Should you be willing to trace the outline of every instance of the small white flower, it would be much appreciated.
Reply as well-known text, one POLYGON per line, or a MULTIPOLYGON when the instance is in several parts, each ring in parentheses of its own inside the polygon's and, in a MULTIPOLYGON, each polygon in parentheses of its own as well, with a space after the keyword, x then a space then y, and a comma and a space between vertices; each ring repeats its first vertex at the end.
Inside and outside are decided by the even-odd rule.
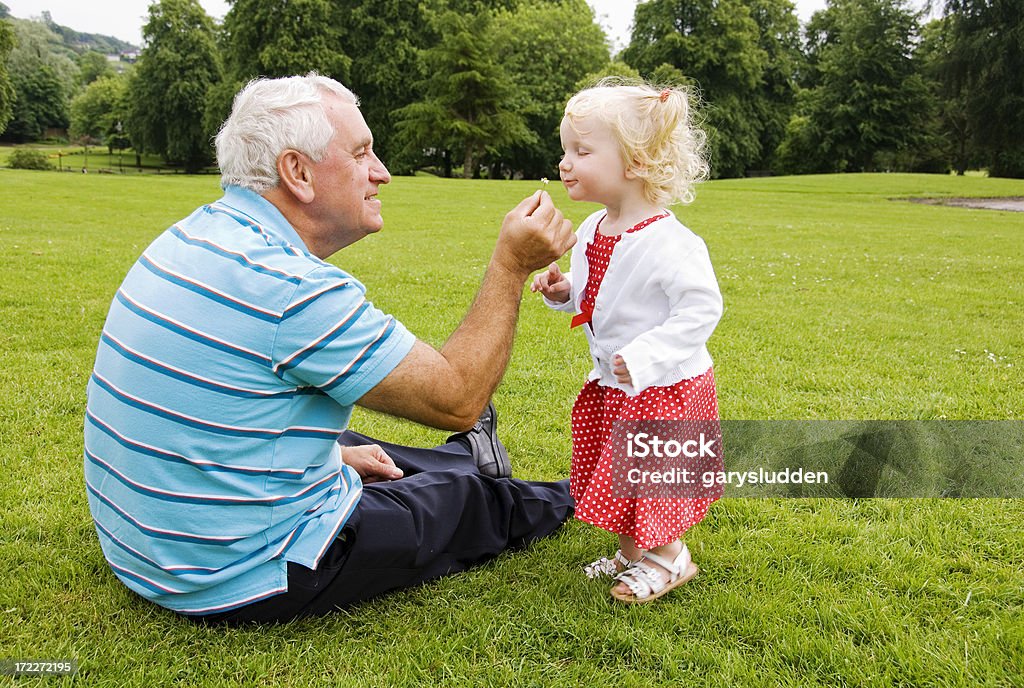
POLYGON ((541 181, 543 185, 547 186, 549 183, 549 179, 545 177, 542 177, 540 181, 541 181))

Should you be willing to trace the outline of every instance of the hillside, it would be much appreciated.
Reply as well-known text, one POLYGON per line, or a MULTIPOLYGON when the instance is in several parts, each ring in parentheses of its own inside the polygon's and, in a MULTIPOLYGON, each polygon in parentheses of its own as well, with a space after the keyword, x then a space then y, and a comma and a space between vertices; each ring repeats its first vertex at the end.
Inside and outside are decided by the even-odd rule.
POLYGON ((9 19, 15 21, 40 21, 60 38, 61 44, 53 46, 60 52, 80 54, 91 50, 105 54, 116 54, 139 51, 139 47, 115 37, 101 34, 80 32, 54 22, 48 11, 43 11, 39 18, 26 19, 14 17, 4 3, 0 2, 0 19, 9 19))

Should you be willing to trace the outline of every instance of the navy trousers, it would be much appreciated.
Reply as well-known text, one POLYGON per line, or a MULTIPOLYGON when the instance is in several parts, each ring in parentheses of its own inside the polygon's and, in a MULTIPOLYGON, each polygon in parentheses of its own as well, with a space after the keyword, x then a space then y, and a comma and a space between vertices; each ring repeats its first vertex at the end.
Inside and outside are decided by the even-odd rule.
POLYGON ((347 430, 338 441, 345 447, 378 443, 404 473, 403 479, 365 485, 358 506, 315 570, 288 563, 288 592, 227 612, 190 618, 209 623, 279 622, 306 616, 322 615, 392 590, 414 586, 437 577, 457 573, 488 560, 507 549, 520 547, 552 533, 573 514, 573 504, 566 480, 551 483, 489 478, 478 473, 467 443, 456 441, 431 449, 410 448, 378 441, 347 430))

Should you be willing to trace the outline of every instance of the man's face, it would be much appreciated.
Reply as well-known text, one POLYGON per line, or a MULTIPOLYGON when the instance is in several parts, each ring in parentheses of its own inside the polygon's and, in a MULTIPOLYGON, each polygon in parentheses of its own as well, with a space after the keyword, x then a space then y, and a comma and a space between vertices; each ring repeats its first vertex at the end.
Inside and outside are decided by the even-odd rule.
POLYGON ((380 185, 390 182, 390 173, 372 150, 372 135, 358 107, 332 95, 324 96, 323 107, 335 131, 325 157, 321 162, 313 164, 316 212, 321 231, 339 239, 344 246, 382 229, 381 203, 376 197, 380 185))

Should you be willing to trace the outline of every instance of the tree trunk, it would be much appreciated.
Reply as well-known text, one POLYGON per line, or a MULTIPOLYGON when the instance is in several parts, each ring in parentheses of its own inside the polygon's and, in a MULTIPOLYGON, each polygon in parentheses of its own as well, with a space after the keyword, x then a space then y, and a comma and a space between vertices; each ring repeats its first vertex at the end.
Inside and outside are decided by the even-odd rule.
POLYGON ((463 179, 472 179, 475 166, 475 156, 476 148, 475 144, 467 143, 465 153, 463 171, 463 179))

